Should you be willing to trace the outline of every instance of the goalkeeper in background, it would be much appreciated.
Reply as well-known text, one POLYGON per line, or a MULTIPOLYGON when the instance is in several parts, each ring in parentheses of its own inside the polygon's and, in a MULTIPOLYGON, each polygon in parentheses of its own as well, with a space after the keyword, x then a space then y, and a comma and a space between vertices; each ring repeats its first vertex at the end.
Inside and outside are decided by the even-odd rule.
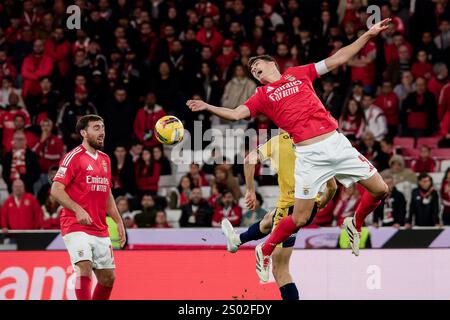
MULTIPOLYGON (((278 173, 279 195, 277 203, 277 208, 271 212, 266 214, 262 220, 249 227, 247 231, 239 235, 236 234, 230 222, 226 219, 222 220, 222 229, 227 239, 227 250, 233 253, 237 251, 240 245, 250 241, 264 238, 273 230, 281 219, 288 215, 292 214, 295 199, 294 195, 295 183, 294 177, 295 157, 293 146, 293 142, 288 133, 282 132, 254 150, 245 158, 244 169, 247 191, 245 197, 247 207, 251 210, 255 210, 256 204, 256 197, 254 183, 254 178, 255 168, 258 162, 264 162, 269 160, 272 167, 278 173)), ((273 263, 272 272, 280 290, 281 296, 283 300, 299 300, 298 290, 289 272, 289 261, 295 244, 296 234, 292 234, 287 240, 277 246, 273 254, 273 263)), ((337 187, 334 178, 326 182, 325 190, 316 195, 316 203, 314 207, 313 212, 307 224, 310 224, 313 220, 318 208, 323 208, 333 198, 337 187)))

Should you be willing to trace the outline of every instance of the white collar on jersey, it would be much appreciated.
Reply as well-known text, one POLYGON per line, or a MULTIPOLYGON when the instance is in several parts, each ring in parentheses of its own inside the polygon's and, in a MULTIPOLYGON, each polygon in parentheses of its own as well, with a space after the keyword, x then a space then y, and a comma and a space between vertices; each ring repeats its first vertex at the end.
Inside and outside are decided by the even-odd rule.
POLYGON ((93 158, 95 160, 99 159, 98 158, 98 154, 99 155, 98 151, 94 154, 90 153, 87 149, 86 151, 86 155, 87 154, 93 158))

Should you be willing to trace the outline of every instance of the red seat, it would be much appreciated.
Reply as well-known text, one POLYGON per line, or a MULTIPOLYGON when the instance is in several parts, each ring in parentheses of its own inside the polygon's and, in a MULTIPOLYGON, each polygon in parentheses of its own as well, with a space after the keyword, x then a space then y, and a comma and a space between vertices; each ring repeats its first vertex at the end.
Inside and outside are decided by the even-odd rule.
POLYGON ((441 137, 420 137, 422 138, 418 138, 416 147, 419 148, 423 146, 427 146, 434 149, 434 148, 438 148, 438 142, 440 141, 441 137))
POLYGON ((415 158, 419 157, 420 151, 418 149, 410 148, 403 148, 401 151, 401 155, 406 158, 410 158, 408 159, 415 158))
POLYGON ((439 148, 437 149, 433 149, 432 154, 432 156, 438 159, 442 160, 446 159, 450 159, 450 148, 439 148))
POLYGON ((414 148, 414 144, 415 142, 414 138, 410 137, 395 137, 393 140, 394 147, 407 148, 414 148))

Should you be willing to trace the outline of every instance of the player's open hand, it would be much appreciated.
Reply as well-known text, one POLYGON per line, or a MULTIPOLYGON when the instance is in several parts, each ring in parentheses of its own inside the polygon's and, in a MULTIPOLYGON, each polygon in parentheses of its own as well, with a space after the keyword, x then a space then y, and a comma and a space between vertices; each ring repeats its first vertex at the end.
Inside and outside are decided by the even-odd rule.
POLYGON ((373 37, 377 36, 379 33, 387 29, 388 28, 390 23, 391 23, 391 19, 389 18, 387 18, 375 24, 368 30, 368 34, 373 37))
POLYGON ((245 197, 245 201, 246 205, 249 210, 254 211, 256 210, 256 195, 254 191, 249 191, 247 190, 245 197))
POLYGON ((123 248, 126 242, 126 235, 125 228, 122 222, 117 225, 120 241, 120 247, 123 248))
POLYGON ((91 225, 92 223, 92 219, 87 212, 83 209, 82 209, 78 212, 76 212, 76 217, 78 222, 83 225, 91 225))
POLYGON ((186 103, 186 104, 190 109, 191 111, 196 112, 204 110, 206 110, 206 109, 208 105, 207 103, 201 100, 188 100, 186 103))

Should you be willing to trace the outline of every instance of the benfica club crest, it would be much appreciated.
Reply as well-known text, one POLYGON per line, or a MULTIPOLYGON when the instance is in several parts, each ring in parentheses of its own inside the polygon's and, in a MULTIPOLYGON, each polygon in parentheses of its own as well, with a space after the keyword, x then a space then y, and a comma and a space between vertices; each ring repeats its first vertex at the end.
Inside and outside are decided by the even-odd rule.
POLYGON ((107 173, 108 170, 106 161, 105 160, 102 160, 101 164, 102 162, 102 166, 103 168, 105 173, 107 173))
POLYGON ((289 81, 294 81, 297 79, 295 77, 289 74, 285 75, 285 78, 289 81))

